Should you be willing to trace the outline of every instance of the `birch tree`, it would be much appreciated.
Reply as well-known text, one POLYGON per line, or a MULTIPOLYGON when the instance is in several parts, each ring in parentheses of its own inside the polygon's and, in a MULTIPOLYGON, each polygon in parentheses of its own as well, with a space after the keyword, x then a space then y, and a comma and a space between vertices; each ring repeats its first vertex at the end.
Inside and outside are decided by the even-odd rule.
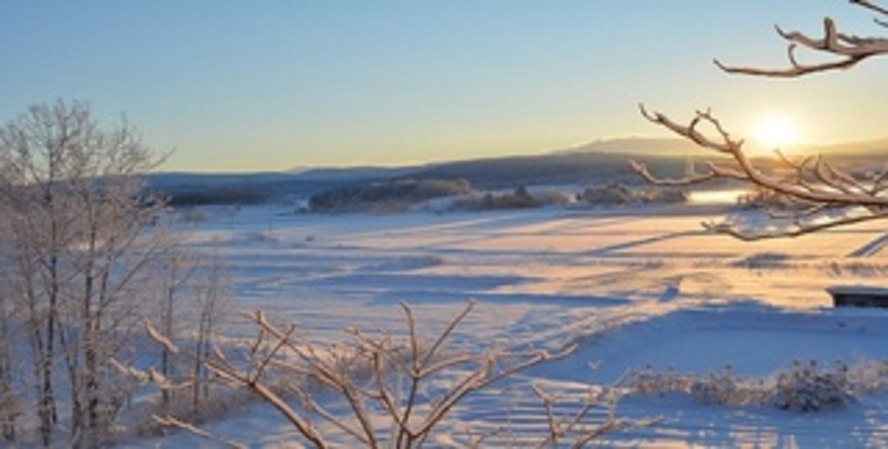
MULTIPOLYGON (((721 179, 730 179, 756 186, 765 192, 777 194, 791 202, 794 207, 787 210, 768 210, 767 226, 744 228, 730 222, 706 224, 709 229, 745 240, 798 236, 831 228, 867 221, 888 218, 888 167, 875 167, 866 173, 851 173, 818 157, 813 156, 795 160, 778 153, 777 168, 765 168, 748 155, 744 147, 745 141, 729 131, 711 111, 699 111, 685 124, 659 112, 650 112, 641 105, 641 112, 647 120, 726 158, 711 161, 702 166, 691 166, 682 178, 668 179, 652 174, 645 165, 633 161, 633 170, 650 183, 662 185, 691 185, 721 179)), ((888 54, 888 36, 860 36, 842 31, 832 18, 827 17, 823 19, 821 36, 814 36, 798 31, 786 31, 777 26, 777 33, 786 42, 787 62, 786 67, 770 68, 728 65, 716 60, 715 65, 727 73, 780 78, 794 78, 819 73, 853 68, 867 59, 888 54)), ((876 28, 888 28, 888 8, 872 0, 850 0, 851 4, 875 15, 876 28)))
POLYGON ((60 395, 64 394, 70 407, 65 414, 71 422, 66 424, 75 447, 99 447, 109 432, 123 399, 115 390, 115 377, 108 360, 125 350, 129 332, 152 295, 140 287, 148 278, 151 264, 169 245, 168 237, 158 225, 163 219, 163 201, 145 194, 139 175, 153 168, 161 161, 127 122, 108 130, 101 129, 85 103, 59 101, 49 104, 38 104, 0 128, 0 218, 6 231, 3 257, 8 264, 6 292, 27 325, 36 412, 42 445, 51 446, 54 433, 61 429, 60 395))

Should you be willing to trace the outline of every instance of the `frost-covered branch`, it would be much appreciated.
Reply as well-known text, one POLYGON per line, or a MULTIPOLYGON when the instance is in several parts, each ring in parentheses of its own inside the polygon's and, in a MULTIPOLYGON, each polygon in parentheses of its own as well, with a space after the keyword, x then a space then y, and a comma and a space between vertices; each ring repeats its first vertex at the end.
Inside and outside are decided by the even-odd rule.
MULTIPOLYGON (((787 43, 787 57, 790 67, 777 69, 725 65, 718 60, 714 61, 717 66, 728 73, 775 77, 796 77, 817 72, 849 68, 870 57, 888 54, 888 40, 884 37, 861 37, 839 31, 833 19, 826 17, 823 21, 823 33, 821 37, 813 37, 799 31, 786 31, 776 26, 776 31, 787 43), (834 57, 831 61, 813 63, 804 63, 799 61, 797 54, 799 48, 834 57)), ((888 18, 888 9, 875 2, 868 0, 850 0, 850 3, 867 8, 884 19, 875 18, 876 23, 886 26, 884 18, 888 18)))
MULTIPOLYGON (((459 403, 468 395, 545 362, 564 358, 576 351, 574 344, 557 351, 491 349, 479 351, 453 346, 452 338, 457 329, 474 308, 471 302, 450 320, 431 338, 423 338, 411 307, 405 303, 401 305, 407 330, 398 338, 387 332, 370 333, 354 328, 346 329, 344 340, 319 342, 294 332, 293 327, 281 327, 273 323, 261 312, 246 315, 257 328, 257 337, 244 345, 245 353, 241 362, 224 359, 219 351, 204 361, 208 370, 229 384, 250 391, 282 413, 309 444, 315 447, 327 447, 333 439, 330 429, 340 433, 336 438, 364 447, 418 448, 424 445, 459 403)), ((588 442, 604 433, 624 429, 631 422, 612 419, 604 424, 588 423, 588 410, 600 404, 602 397, 596 396, 582 405, 586 412, 572 416, 570 430, 577 441, 588 442)), ((164 347, 175 348, 174 344, 149 327, 149 336, 164 347)), ((551 437, 540 436, 546 441, 553 441, 551 437)))
POLYGON ((631 168, 649 183, 669 186, 697 184, 718 179, 729 179, 744 182, 786 199, 793 205, 789 214, 779 214, 773 211, 767 211, 773 219, 783 219, 789 226, 760 230, 745 230, 731 224, 706 224, 707 229, 727 234, 746 240, 754 240, 772 237, 792 237, 844 225, 888 217, 888 197, 886 193, 886 173, 884 169, 867 177, 853 175, 820 158, 807 158, 796 162, 781 154, 766 170, 744 152, 744 140, 733 137, 710 111, 698 111, 688 124, 682 124, 659 112, 650 112, 641 106, 641 114, 650 121, 709 150, 728 157, 724 162, 708 162, 702 172, 695 168, 679 178, 662 178, 652 174, 644 164, 632 161, 631 168), (841 210, 848 211, 853 208, 855 213, 832 215, 824 213, 841 210))

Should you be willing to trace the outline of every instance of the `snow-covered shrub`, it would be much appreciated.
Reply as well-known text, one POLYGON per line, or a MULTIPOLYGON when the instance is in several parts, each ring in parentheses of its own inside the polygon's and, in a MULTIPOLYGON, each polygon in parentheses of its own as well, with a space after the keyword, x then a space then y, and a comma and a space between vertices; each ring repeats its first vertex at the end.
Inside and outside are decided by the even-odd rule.
POLYGON ((668 392, 685 390, 683 386, 686 380, 683 376, 678 375, 674 371, 672 367, 667 367, 666 372, 659 372, 654 369, 653 365, 647 364, 643 369, 631 373, 630 378, 630 384, 634 393, 644 395, 655 395, 662 396, 668 392))
POLYGON ((856 393, 867 393, 885 390, 888 383, 888 360, 884 361, 866 361, 855 363, 848 369, 849 375, 856 393))
POLYGON ((782 373, 778 375, 772 403, 776 408, 804 412, 812 412, 830 408, 839 408, 852 402, 854 398, 848 376, 848 366, 840 362, 834 371, 829 372, 818 369, 817 362, 812 360, 806 363, 794 360, 793 369, 788 373, 782 373))
POLYGON ((728 404, 735 403, 745 397, 732 375, 731 365, 726 365, 723 372, 718 372, 710 373, 706 378, 700 379, 691 379, 688 387, 690 395, 701 402, 707 404, 728 404))
POLYGON ((733 374, 731 366, 727 364, 723 371, 703 375, 679 374, 670 368, 663 372, 657 372, 649 365, 630 376, 630 388, 636 395, 662 396, 672 393, 684 394, 704 404, 727 405, 754 405, 773 406, 782 410, 801 412, 812 412, 845 406, 854 401, 855 395, 882 389, 888 379, 888 363, 862 362, 852 367, 838 361, 833 369, 820 369, 816 360, 805 362, 796 361, 788 372, 779 372, 767 378, 738 377, 733 374))

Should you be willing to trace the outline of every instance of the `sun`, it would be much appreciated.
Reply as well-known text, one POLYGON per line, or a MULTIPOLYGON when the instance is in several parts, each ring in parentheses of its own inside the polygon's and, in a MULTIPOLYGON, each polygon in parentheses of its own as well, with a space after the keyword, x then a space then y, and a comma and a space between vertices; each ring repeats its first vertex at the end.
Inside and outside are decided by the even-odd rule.
POLYGON ((757 124, 754 137, 758 144, 765 150, 784 150, 798 143, 799 134, 795 125, 790 119, 783 116, 772 115, 761 118, 757 124))

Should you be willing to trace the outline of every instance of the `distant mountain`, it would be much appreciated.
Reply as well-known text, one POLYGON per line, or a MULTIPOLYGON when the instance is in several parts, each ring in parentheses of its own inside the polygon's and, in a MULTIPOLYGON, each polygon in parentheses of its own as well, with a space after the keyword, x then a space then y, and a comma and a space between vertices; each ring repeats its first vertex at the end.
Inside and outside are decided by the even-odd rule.
MULTIPOLYGON (((553 152, 553 154, 598 153, 608 154, 678 156, 702 156, 713 155, 710 150, 702 149, 687 139, 669 138, 658 138, 629 137, 625 138, 603 139, 579 145, 574 147, 553 152)), ((861 156, 884 155, 888 156, 888 138, 867 141, 851 142, 832 144, 814 144, 800 145, 790 153, 818 154, 844 156, 861 156)))
POLYGON ((304 170, 294 174, 300 179, 307 181, 349 181, 364 180, 381 179, 404 176, 421 169, 423 166, 389 167, 364 166, 364 167, 321 168, 313 168, 304 170))
POLYGON ((661 138, 627 137, 624 138, 601 139, 566 149, 554 151, 554 154, 598 153, 607 154, 679 156, 692 156, 705 154, 706 150, 700 148, 688 140, 675 138, 661 138))

